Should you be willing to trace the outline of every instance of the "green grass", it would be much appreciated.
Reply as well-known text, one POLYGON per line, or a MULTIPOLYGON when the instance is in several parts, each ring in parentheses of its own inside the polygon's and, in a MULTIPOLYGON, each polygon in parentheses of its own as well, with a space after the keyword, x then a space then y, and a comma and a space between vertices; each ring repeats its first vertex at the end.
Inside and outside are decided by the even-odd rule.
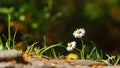
POLYGON ((108 65, 115 65, 119 64, 120 59, 120 55, 115 55, 117 56, 113 55, 106 54, 107 58, 108 59, 102 61, 104 62, 108 65))
MULTIPOLYGON (((92 47, 91 45, 92 49, 87 52, 86 49, 88 48, 84 43, 82 39, 81 38, 82 48, 83 49, 80 49, 76 48, 77 51, 79 56, 81 57, 79 58, 84 60, 85 59, 100 61, 104 61, 103 62, 109 65, 115 65, 119 64, 120 60, 120 54, 117 54, 115 57, 115 58, 111 55, 108 54, 104 55, 108 58, 106 60, 102 60, 104 59, 102 51, 98 50, 95 44, 92 42, 91 43, 92 47)), ((29 51, 32 55, 36 55, 42 57, 49 58, 47 59, 51 58, 50 55, 47 54, 51 54, 53 59, 58 59, 58 57, 54 48, 57 47, 63 47, 64 50, 65 48, 62 43, 52 44, 54 45, 48 45, 46 44, 46 40, 45 36, 43 36, 44 40, 44 46, 42 47, 38 46, 40 47, 37 46, 38 42, 34 42, 33 44, 29 45, 27 45, 26 53, 27 52, 29 51)), ((8 21, 8 38, 5 38, 7 37, 3 35, 4 38, 6 42, 5 41, 5 46, 3 42, 2 43, 2 39, 0 36, 0 50, 17 49, 16 48, 15 43, 15 39, 17 31, 17 28, 13 36, 13 39, 11 36, 10 23, 11 17, 9 13, 8 15, 8 19, 7 17, 8 21), (12 45, 11 43, 12 41, 12 45)))
POLYGON ((12 48, 10 46, 11 42, 10 44, 11 40, 11 36, 10 25, 10 21, 11 17, 9 13, 8 15, 8 19, 7 17, 8 23, 8 38, 5 38, 7 37, 3 35, 4 38, 6 42, 5 45, 2 43, 2 39, 0 39, 0 43, 1 45, 0 44, 1 50, 6 50, 7 48, 7 50, 12 48))
POLYGON ((9 50, 10 48, 11 36, 10 26, 10 22, 11 18, 10 14, 8 14, 8 38, 7 45, 6 45, 9 50))
POLYGON ((4 45, 1 39, 1 36, 0 38, 0 50, 4 50, 4 45))
MULTIPOLYGON (((32 45, 28 46, 27 45, 26 53, 29 51, 31 54, 36 55, 42 57, 49 58, 51 57, 44 55, 47 54, 47 51, 50 50, 52 51, 48 51, 50 52, 48 53, 52 55, 52 58, 57 59, 57 55, 54 49, 54 47, 65 47, 62 45, 62 43, 55 44, 51 45, 47 45, 46 43, 46 39, 44 35, 44 47, 41 48, 39 47, 34 46, 38 44, 38 42, 34 42, 32 45)), ((63 48, 63 49, 64 49, 65 48, 63 48)))
MULTIPOLYGON (((57 57, 56 53, 54 49, 54 47, 61 46, 59 47, 64 47, 62 45, 62 43, 61 43, 50 45, 47 46, 46 41, 45 35, 44 38, 44 47, 41 48, 39 47, 34 46, 38 44, 38 42, 35 42, 31 45, 29 46, 28 44, 27 47, 26 52, 28 52, 28 51, 38 56, 45 57, 49 57, 44 55, 48 50, 51 50, 51 54, 52 54, 54 59, 57 59, 57 57)), ((8 14, 8 15, 8 19, 7 17, 8 23, 8 37, 7 39, 5 35, 3 35, 3 36, 6 42, 5 45, 3 43, 1 37, 0 40, 0 50, 7 50, 12 49, 16 49, 15 44, 15 39, 17 31, 17 28, 14 34, 13 38, 11 38, 10 22, 11 18, 10 14, 8 14), (12 40, 12 44, 11 46, 11 42, 12 40)), ((63 48, 63 49, 64 49, 65 48, 63 48)), ((49 51, 49 53, 50 53, 50 52, 49 51)))
POLYGON ((93 48, 88 50, 90 51, 86 51, 88 47, 85 45, 82 46, 82 49, 74 48, 80 53, 78 53, 80 57, 80 59, 84 59, 82 60, 86 59, 95 60, 99 60, 103 59, 103 55, 102 52, 100 53, 93 42, 92 41, 92 46, 91 47, 93 48))

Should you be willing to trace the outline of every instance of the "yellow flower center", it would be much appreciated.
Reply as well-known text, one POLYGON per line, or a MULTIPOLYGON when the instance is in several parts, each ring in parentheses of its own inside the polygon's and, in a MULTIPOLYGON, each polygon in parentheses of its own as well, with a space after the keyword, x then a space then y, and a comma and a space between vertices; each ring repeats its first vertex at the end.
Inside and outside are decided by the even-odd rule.
POLYGON ((78 35, 79 34, 81 33, 80 29, 76 31, 78 35))
POLYGON ((69 53, 65 58, 67 60, 75 60, 79 59, 79 56, 77 54, 73 53, 69 53))
POLYGON ((72 43, 68 43, 68 47, 72 47, 72 43))

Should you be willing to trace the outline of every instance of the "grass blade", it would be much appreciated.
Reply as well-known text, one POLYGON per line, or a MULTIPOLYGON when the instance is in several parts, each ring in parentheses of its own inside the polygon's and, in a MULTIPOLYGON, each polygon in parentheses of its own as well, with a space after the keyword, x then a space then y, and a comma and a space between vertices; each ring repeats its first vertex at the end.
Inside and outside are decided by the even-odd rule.
POLYGON ((52 53, 54 58, 57 59, 57 56, 55 52, 54 48, 51 48, 52 53))
POLYGON ((38 42, 36 42, 32 44, 32 45, 27 49, 31 52, 33 48, 38 42))
POLYGON ((60 42, 59 44, 51 45, 47 47, 43 50, 40 52, 40 56, 45 52, 48 50, 57 46, 62 46, 60 42))
POLYGON ((7 46, 8 44, 8 49, 10 49, 10 42, 11 38, 10 25, 10 17, 11 19, 10 14, 8 14, 8 39, 7 46))
POLYGON ((93 54, 93 53, 96 49, 96 47, 94 47, 91 51, 89 55, 90 58, 93 54))

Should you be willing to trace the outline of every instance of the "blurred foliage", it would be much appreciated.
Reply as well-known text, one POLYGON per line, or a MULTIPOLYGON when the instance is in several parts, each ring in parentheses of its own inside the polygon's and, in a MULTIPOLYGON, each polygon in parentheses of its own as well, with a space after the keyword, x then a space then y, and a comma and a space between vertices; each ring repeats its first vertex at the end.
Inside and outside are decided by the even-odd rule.
POLYGON ((85 15, 91 19, 93 19, 94 21, 94 19, 102 17, 101 15, 103 14, 102 10, 99 5, 98 5, 94 3, 89 3, 85 5, 84 9, 85 15))
MULTIPOLYGON (((55 21, 58 20, 56 19, 62 16, 62 12, 58 11, 52 10, 53 0, 44 0, 38 1, 40 0, 34 1, 36 0, 25 1, 21 0, 21 1, 10 0, 12 1, 2 0, 0 3, 1 3, 0 6, 0 14, 2 15, 1 18, 2 20, 0 21, 5 20, 5 16, 6 18, 5 14, 11 13, 12 17, 11 24, 10 26, 15 30, 17 29, 19 31, 25 32, 24 33, 22 37, 24 38, 29 37, 27 36, 33 37, 32 34, 38 33, 43 34, 41 35, 45 35, 46 32, 53 26, 55 26, 54 23, 55 25, 55 21)), ((2 29, 1 27, 1 31, 2 33, 2 29)), ((38 36, 35 38, 40 37, 38 36)), ((38 35, 40 34, 36 34, 38 35)))
MULTIPOLYGON (((119 48, 120 46, 118 46, 118 41, 120 41, 120 17, 120 1, 118 0, 8 0, 0 0, 0 31, 1 35, 6 33, 8 32, 5 32, 7 27, 6 25, 7 23, 6 14, 11 13, 12 16, 11 25, 10 25, 12 29, 13 33, 14 33, 17 28, 17 34, 16 39, 17 41, 16 45, 19 44, 24 45, 20 43, 22 42, 22 43, 24 42, 20 40, 23 39, 28 42, 29 42, 32 40, 39 40, 41 44, 42 40, 44 34, 46 37, 48 45, 49 44, 61 41, 65 41, 66 42, 71 40, 70 36, 72 36, 72 31, 77 28, 83 27, 85 28, 87 32, 87 36, 84 38, 87 40, 95 40, 95 42, 101 46, 104 46, 107 51, 106 47, 114 45, 119 48)), ((113 47, 108 47, 111 48, 113 47)))

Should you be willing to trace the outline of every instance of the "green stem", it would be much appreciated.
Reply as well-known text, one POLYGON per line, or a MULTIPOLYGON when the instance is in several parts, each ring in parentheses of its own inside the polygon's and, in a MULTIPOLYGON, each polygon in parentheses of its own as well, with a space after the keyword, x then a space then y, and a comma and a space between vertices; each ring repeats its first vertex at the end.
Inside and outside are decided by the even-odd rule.
POLYGON ((79 50, 77 51, 81 52, 81 50, 77 48, 74 49, 79 50))
POLYGON ((84 57, 85 47, 83 44, 81 52, 81 59, 84 59, 85 55, 84 57))
POLYGON ((76 50, 80 52, 80 58, 83 59, 84 59, 84 55, 85 47, 84 45, 82 48, 82 50, 81 50, 77 48, 75 48, 76 50))
POLYGON ((83 39, 81 38, 82 47, 84 44, 83 39))
POLYGON ((84 59, 84 52, 85 48, 84 43, 82 38, 81 37, 82 49, 80 53, 81 55, 81 59, 84 59))
POLYGON ((10 42, 11 38, 10 33, 11 35, 10 30, 10 14, 8 14, 8 44, 10 48, 10 42))

